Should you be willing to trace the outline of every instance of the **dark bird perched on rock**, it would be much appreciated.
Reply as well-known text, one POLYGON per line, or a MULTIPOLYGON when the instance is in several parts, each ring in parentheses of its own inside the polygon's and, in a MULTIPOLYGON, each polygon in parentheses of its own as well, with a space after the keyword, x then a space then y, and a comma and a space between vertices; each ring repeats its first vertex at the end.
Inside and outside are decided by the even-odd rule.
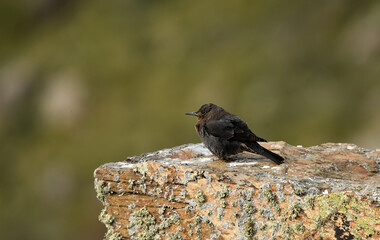
POLYGON ((198 111, 185 113, 188 115, 192 115, 197 117, 196 130, 202 141, 209 150, 216 156, 223 159, 227 159, 227 157, 244 151, 247 151, 259 154, 268 158, 277 164, 282 164, 284 158, 266 149, 256 142, 267 142, 266 140, 257 136, 250 130, 245 122, 236 116, 227 112, 223 108, 211 103, 202 105, 198 111))

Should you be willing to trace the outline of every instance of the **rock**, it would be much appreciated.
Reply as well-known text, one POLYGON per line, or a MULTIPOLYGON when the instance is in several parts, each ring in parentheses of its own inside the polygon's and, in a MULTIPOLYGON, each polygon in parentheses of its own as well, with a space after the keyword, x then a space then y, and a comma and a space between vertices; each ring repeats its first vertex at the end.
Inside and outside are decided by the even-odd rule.
POLYGON ((233 156, 229 161, 218 160, 201 144, 189 144, 129 158, 122 162, 108 163, 96 169, 94 173, 97 198, 105 205, 98 219, 108 227, 105 239, 231 239, 239 240, 248 239, 380 239, 380 151, 364 149, 352 144, 329 143, 311 147, 292 146, 284 142, 260 143, 265 147, 280 154, 286 158, 286 163, 279 166, 256 154, 244 153, 233 156))

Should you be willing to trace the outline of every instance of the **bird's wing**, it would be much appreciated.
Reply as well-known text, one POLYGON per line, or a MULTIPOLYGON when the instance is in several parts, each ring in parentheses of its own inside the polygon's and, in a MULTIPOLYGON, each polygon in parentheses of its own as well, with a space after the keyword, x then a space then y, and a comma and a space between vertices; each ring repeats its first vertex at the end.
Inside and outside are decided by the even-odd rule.
POLYGON ((242 142, 257 141, 262 142, 266 142, 266 140, 257 136, 251 131, 246 123, 242 120, 237 117, 236 117, 231 120, 231 121, 234 127, 234 135, 233 140, 241 141, 242 142))
POLYGON ((218 120, 214 121, 209 121, 205 123, 206 131, 214 136, 222 138, 229 139, 233 137, 234 135, 234 126, 230 121, 222 120, 218 120))
POLYGON ((246 123, 242 120, 236 117, 232 118, 234 119, 209 121, 205 123, 205 125, 207 132, 217 137, 234 140, 242 142, 257 141, 262 142, 266 142, 266 140, 256 136, 248 127, 246 123))

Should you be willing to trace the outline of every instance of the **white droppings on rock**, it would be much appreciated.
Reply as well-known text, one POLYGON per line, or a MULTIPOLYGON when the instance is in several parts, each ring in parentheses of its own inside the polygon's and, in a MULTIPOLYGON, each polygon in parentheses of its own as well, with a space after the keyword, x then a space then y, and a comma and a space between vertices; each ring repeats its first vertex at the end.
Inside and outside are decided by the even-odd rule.
POLYGON ((209 156, 213 154, 205 147, 203 143, 199 143, 197 144, 192 144, 187 147, 186 147, 182 149, 183 151, 190 150, 196 153, 197 154, 207 156, 209 156))
POLYGON ((122 162, 110 162, 112 163, 108 163, 104 165, 105 167, 114 168, 118 168, 127 169, 132 168, 136 165, 132 163, 122 162))
POLYGON ((245 165, 255 165, 259 163, 257 162, 254 161, 250 162, 238 162, 228 163, 227 166, 230 167, 235 167, 245 165))
POLYGON ((147 157, 153 157, 154 155, 154 153, 148 153, 144 156, 147 157))
POLYGON ((213 158, 207 157, 203 158, 194 158, 187 160, 179 159, 181 158, 166 159, 163 161, 157 161, 165 165, 170 165, 174 163, 179 164, 185 164, 190 165, 203 164, 214 161, 213 160, 213 158))
POLYGON ((278 144, 271 144, 271 148, 280 149, 282 148, 282 146, 278 144))
POLYGON ((197 158, 193 160, 182 160, 181 163, 184 164, 202 164, 210 162, 214 161, 213 160, 213 158, 205 157, 207 158, 197 158))
POLYGON ((276 171, 281 170, 281 167, 279 166, 274 166, 276 167, 272 167, 271 169, 276 171))
POLYGON ((353 145, 348 145, 347 148, 349 150, 351 150, 355 148, 357 146, 353 145))

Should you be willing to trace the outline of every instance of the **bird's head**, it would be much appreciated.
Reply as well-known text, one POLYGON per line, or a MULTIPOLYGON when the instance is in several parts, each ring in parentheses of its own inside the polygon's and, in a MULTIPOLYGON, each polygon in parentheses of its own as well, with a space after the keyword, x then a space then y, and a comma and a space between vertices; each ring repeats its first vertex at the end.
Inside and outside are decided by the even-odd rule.
POLYGON ((197 116, 198 120, 206 119, 204 120, 210 120, 220 115, 221 112, 224 112, 224 109, 214 104, 210 103, 209 103, 201 106, 199 110, 195 112, 188 112, 184 114, 189 115, 197 116))

